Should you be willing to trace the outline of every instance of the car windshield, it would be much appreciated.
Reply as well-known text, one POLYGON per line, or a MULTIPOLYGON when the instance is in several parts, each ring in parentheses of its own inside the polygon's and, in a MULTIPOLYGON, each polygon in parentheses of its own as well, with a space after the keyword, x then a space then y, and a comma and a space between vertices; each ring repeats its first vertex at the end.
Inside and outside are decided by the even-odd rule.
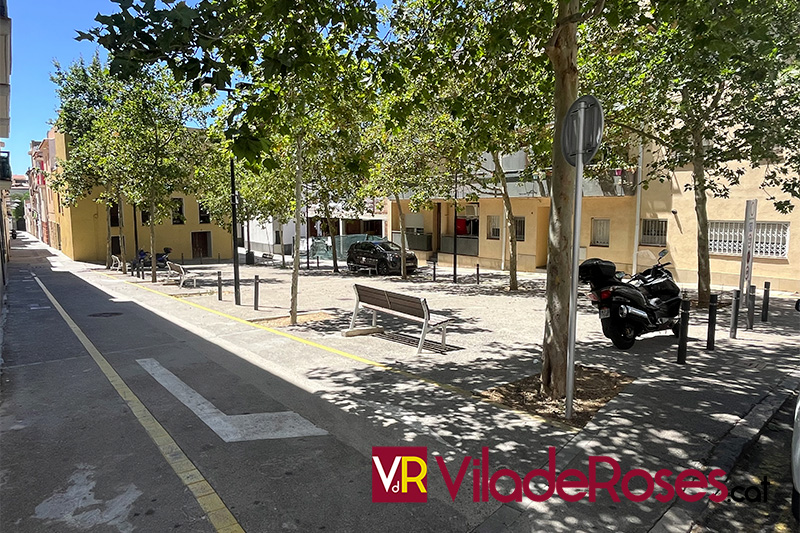
POLYGON ((401 251, 401 247, 394 243, 387 241, 375 242, 375 245, 385 251, 390 252, 397 252, 401 251))

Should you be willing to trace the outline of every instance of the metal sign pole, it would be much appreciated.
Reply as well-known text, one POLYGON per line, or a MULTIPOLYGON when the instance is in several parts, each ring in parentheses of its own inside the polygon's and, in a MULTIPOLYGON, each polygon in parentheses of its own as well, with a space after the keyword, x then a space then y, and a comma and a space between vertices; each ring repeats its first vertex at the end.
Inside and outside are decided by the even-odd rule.
POLYGON ((580 242, 583 170, 584 138, 584 124, 586 103, 581 101, 578 110, 578 120, 577 135, 578 143, 576 153, 576 178, 574 202, 573 232, 572 265, 570 293, 570 304, 566 383, 566 406, 565 417, 568 421, 573 416, 573 400, 574 394, 576 326, 577 319, 578 279, 580 242))

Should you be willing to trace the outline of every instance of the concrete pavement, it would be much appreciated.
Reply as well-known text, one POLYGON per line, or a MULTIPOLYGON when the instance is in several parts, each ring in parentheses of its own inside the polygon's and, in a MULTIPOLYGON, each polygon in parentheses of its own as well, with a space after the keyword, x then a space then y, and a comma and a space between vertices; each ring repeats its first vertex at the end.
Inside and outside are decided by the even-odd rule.
MULTIPOLYGON (((457 466, 465 455, 479 458, 482 446, 490 448, 493 469, 504 467, 522 473, 547 466, 549 446, 557 448, 557 471, 574 467, 586 472, 589 456, 617 458, 623 472, 639 467, 647 471, 721 468, 728 472, 735 459, 798 384, 800 319, 792 314, 792 300, 772 299, 773 321, 728 341, 724 312, 719 319, 717 351, 704 352, 704 317, 693 317, 688 365, 675 365, 675 338, 660 333, 640 341, 627 353, 616 351, 601 333, 592 307, 582 304, 577 359, 584 364, 620 371, 637 380, 611 402, 580 432, 480 401, 469 391, 488 388, 538 371, 544 304, 542 275, 522 275, 524 290, 514 295, 503 290, 504 275, 481 272, 482 285, 372 278, 312 270, 301 275, 301 310, 329 313, 330 320, 274 329, 252 320, 284 315, 288 307, 288 270, 270 267, 242 267, 242 278, 262 277, 260 310, 233 305, 229 274, 222 303, 215 295, 216 265, 191 267, 201 274, 197 290, 144 282, 73 261, 30 240, 23 240, 27 255, 14 255, 15 274, 10 285, 4 380, 13 381, 16 389, 4 383, 2 421, 4 455, 19 442, 36 442, 46 456, 51 445, 23 429, 53 422, 48 418, 18 429, 18 420, 28 418, 26 393, 44 405, 54 400, 41 391, 64 394, 63 417, 86 415, 79 405, 107 404, 108 399, 81 397, 81 391, 104 389, 98 383, 63 392, 55 374, 44 378, 47 387, 34 387, 40 370, 81 363, 80 371, 103 383, 74 338, 26 333, 66 329, 62 318, 49 305, 29 273, 34 271, 126 383, 203 474, 246 531, 269 531, 289 527, 335 531, 421 530, 440 531, 688 531, 708 500, 689 505, 681 500, 635 502, 604 499, 567 503, 557 497, 543 502, 473 502, 469 479, 453 503, 434 459, 438 454, 457 466), (416 356, 408 343, 419 327, 381 318, 389 331, 383 336, 343 338, 353 303, 352 283, 356 281, 427 297, 431 308, 459 319, 448 332, 448 349, 416 356), (328 435, 225 444, 196 414, 150 375, 137 361, 152 358, 226 415, 291 411, 328 435), (428 446, 428 504, 371 504, 370 454, 372 446, 428 446), (14 360, 15 351, 38 355, 36 360, 14 360)), ((60 491, 77 470, 50 476, 21 449, 9 464, 4 458, 0 502, 20 524, 73 527, 74 523, 40 519, 30 510, 60 491), (40 491, 22 500, 22 469, 49 480, 40 491)), ((191 524, 209 525, 178 477, 166 493, 189 501, 168 506, 193 509, 191 524)), ((82 442, 106 439, 82 439, 72 426, 57 425, 48 431, 82 442)), ((137 425, 122 409, 116 433, 126 435, 137 425)), ((151 493, 146 483, 121 474, 115 481, 122 488, 127 480, 142 493, 151 493)), ((139 526, 131 520, 132 508, 120 507, 121 523, 139 526)), ((253 301, 249 282, 243 291, 243 302, 253 301)), ((151 451, 146 460, 152 465, 164 460, 151 451)), ((169 467, 161 464, 160 474, 168 478, 169 467)), ((108 463, 100 451, 96 463, 108 463)))

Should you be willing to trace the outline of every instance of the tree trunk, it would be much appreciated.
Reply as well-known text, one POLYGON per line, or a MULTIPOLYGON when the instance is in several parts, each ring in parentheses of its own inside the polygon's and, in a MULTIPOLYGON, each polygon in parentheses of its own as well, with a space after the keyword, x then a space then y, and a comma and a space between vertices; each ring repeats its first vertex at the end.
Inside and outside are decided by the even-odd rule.
POLYGON ((395 192, 395 201, 397 205, 400 226, 401 240, 401 271, 402 279, 407 279, 406 264, 406 248, 407 250, 406 233, 404 215, 400 202, 399 195, 395 192))
POLYGON ((518 290, 517 268, 517 250, 516 223, 514 219, 511 202, 508 190, 507 180, 503 168, 499 153, 495 151, 491 153, 495 168, 495 174, 501 183, 505 214, 505 219, 508 235, 510 239, 510 263, 509 267, 510 279, 509 291, 514 291, 518 290))
POLYGON ((150 200, 150 210, 148 222, 150 235, 151 272, 151 283, 157 283, 157 265, 155 245, 155 216, 156 210, 155 200, 150 200))
POLYGON ((332 224, 332 220, 330 214, 330 209, 329 202, 325 202, 325 215, 332 244, 333 273, 339 273, 336 241, 335 239, 337 231, 337 228, 332 224))
POLYGON ((124 222, 123 196, 119 193, 118 198, 119 233, 120 235, 120 259, 122 271, 123 274, 127 274, 126 251, 126 245, 124 231, 125 227, 124 222))
POLYGON ((710 270, 707 203, 706 184, 704 168, 704 159, 703 132, 699 127, 693 133, 693 176, 695 203, 695 210, 697 221, 698 292, 698 306, 703 307, 708 307, 710 296, 710 270))
POLYGON ((303 174, 302 161, 302 138, 299 134, 296 143, 296 167, 295 190, 295 234, 293 256, 293 268, 291 286, 291 299, 290 322, 293 326, 297 324, 297 311, 298 287, 300 263, 300 250, 301 232, 302 178, 303 174))
MULTIPOLYGON (((577 97, 578 81, 576 24, 566 24, 560 31, 552 46, 546 50, 554 69, 555 79, 554 97, 555 123, 553 150, 553 165, 551 183, 551 203, 549 227, 546 293, 546 320, 543 344, 541 381, 543 392, 556 399, 564 397, 566 392, 566 362, 568 338, 571 273, 571 254, 566 251, 572 250, 572 229, 570 221, 573 214, 573 202, 575 182, 575 172, 562 156, 561 133, 567 111, 577 97)), ((559 0, 558 20, 579 11, 579 0, 559 0)))
POLYGON ((111 209, 110 204, 106 204, 106 211, 107 233, 107 250, 106 265, 106 269, 110 269, 112 262, 111 256, 112 254, 112 238, 111 215, 111 209))

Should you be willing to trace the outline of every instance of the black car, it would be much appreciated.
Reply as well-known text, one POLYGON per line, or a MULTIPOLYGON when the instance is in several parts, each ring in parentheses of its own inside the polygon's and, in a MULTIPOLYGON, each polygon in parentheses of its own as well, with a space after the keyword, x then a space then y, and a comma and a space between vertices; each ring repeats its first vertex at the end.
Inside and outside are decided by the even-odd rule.
MULTIPOLYGON (((348 250, 347 257, 348 268, 352 271, 356 271, 362 268, 375 268, 378 274, 385 275, 391 273, 401 273, 401 247, 389 241, 364 241, 352 244, 348 250)), ((412 252, 407 252, 406 259, 406 271, 409 275, 414 272, 418 265, 416 255, 412 252)))

